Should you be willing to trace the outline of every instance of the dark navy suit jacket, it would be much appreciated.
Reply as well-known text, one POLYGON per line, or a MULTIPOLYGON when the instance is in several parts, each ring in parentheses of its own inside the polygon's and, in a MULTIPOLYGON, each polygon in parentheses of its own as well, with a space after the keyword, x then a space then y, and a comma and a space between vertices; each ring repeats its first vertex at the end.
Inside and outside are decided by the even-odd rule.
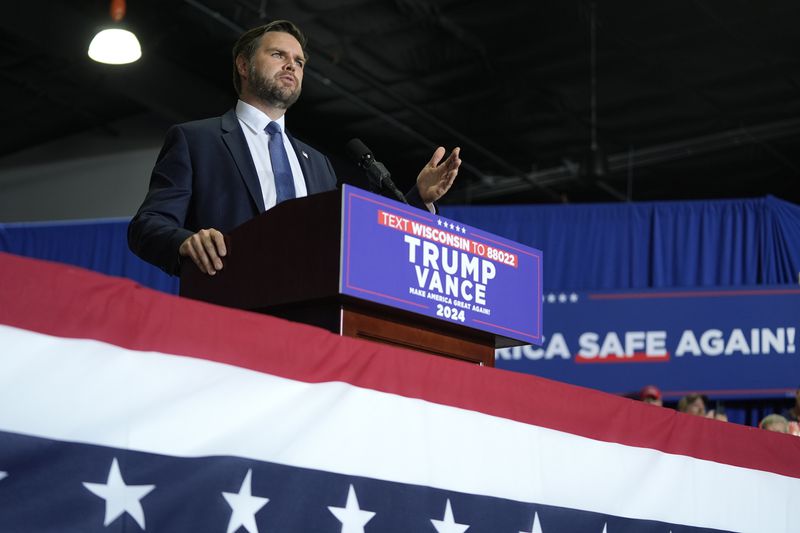
MULTIPOLYGON (((179 247, 184 240, 201 229, 214 228, 226 233, 248 220, 265 211, 261 188, 247 142, 234 110, 230 110, 223 116, 176 125, 170 128, 152 173, 148 193, 142 205, 128 226, 128 240, 131 250, 143 259, 161 268, 170 274, 177 275, 180 269, 179 247)), ((329 159, 318 151, 292 137, 287 131, 301 166, 309 195, 331 190, 336 187, 337 179, 329 159)), ((425 208, 414 186, 407 197, 412 205, 425 208)))

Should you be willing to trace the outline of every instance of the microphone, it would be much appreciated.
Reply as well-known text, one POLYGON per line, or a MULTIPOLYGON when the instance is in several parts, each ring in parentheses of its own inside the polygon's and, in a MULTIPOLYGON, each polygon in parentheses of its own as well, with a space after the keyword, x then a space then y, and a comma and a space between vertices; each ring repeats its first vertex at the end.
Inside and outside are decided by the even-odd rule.
POLYGON ((384 187, 390 191, 398 201, 408 204, 406 198, 396 187, 387 168, 381 163, 376 161, 370 149, 358 138, 353 138, 346 144, 345 149, 348 155, 358 166, 364 170, 371 184, 379 190, 384 187))

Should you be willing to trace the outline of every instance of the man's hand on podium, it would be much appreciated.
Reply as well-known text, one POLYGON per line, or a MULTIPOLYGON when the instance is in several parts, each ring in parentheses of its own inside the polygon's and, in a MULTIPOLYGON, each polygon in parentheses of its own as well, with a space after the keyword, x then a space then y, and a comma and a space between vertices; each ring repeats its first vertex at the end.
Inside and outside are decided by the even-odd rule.
POLYGON ((222 257, 226 256, 227 252, 223 234, 215 229, 211 228, 201 230, 187 238, 181 245, 179 249, 179 254, 183 257, 190 257, 197 267, 202 271, 212 276, 223 267, 222 257))

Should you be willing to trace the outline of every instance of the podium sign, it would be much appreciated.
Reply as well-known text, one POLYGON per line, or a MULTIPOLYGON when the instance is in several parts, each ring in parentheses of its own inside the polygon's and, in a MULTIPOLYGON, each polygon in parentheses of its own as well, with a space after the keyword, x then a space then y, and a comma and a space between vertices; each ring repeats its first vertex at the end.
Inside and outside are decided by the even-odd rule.
POLYGON ((542 341, 542 252, 448 219, 345 185, 342 200, 340 292, 347 295, 466 326, 518 341, 539 345, 542 341))

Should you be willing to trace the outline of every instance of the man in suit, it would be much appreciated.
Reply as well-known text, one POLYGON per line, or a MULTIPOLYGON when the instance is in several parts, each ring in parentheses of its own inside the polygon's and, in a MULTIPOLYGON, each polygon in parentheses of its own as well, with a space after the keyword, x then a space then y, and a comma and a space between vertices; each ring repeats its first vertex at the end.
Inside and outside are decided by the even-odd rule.
MULTIPOLYGON (((223 234, 284 200, 332 190, 338 181, 326 156, 285 132, 285 112, 300 96, 306 57, 304 35, 289 21, 276 21, 244 33, 233 48, 233 81, 239 97, 236 108, 219 117, 176 125, 169 130, 153 171, 147 196, 128 227, 128 240, 131 251, 173 275, 179 274, 181 261, 187 258, 211 276, 223 268, 223 259, 227 253, 223 234)), ((416 185, 406 196, 411 205, 432 210, 433 204, 449 190, 461 164, 458 147, 442 162, 446 149, 439 147, 419 174, 416 185)))

